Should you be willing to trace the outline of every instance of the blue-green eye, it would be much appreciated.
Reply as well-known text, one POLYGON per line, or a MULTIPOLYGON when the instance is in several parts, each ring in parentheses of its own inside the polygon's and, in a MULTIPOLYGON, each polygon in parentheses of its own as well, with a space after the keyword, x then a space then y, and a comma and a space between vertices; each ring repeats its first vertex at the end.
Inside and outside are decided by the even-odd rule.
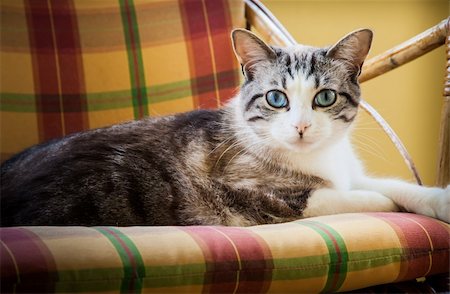
POLYGON ((327 90, 323 90, 316 95, 314 99, 314 103, 316 106, 323 107, 328 107, 332 105, 336 102, 337 98, 336 92, 332 90, 326 89, 327 90))
POLYGON ((276 90, 272 90, 266 93, 266 100, 269 105, 275 108, 282 108, 287 106, 288 105, 288 101, 287 97, 283 92, 276 90))

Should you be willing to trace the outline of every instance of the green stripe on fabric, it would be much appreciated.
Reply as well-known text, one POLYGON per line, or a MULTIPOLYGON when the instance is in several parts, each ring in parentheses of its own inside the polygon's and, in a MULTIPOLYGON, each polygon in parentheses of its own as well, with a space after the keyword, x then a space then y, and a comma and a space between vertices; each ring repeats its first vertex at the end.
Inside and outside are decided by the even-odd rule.
POLYGON ((320 255, 289 258, 273 259, 274 268, 287 269, 294 268, 303 267, 307 268, 309 266, 313 267, 329 265, 330 260, 328 253, 327 255, 320 255))
POLYGON ((332 292, 338 290, 342 285, 344 281, 347 274, 348 251, 347 250, 344 239, 340 236, 338 232, 331 227, 325 224, 319 222, 311 221, 306 221, 302 220, 294 223, 304 225, 314 230, 322 237, 325 242, 329 252, 330 259, 330 263, 328 273, 327 281, 325 286, 322 292, 332 292))
MULTIPOLYGON (((81 269, 66 271, 58 271, 58 277, 59 281, 56 285, 56 292, 94 292, 102 290, 109 290, 111 291, 120 289, 123 276, 123 268, 96 268, 94 269, 81 269), (104 280, 110 281, 110 283, 96 286, 104 280), (97 283, 90 283, 91 280, 98 281, 97 283)), ((142 282, 144 288, 176 287, 190 285, 200 285, 204 283, 204 276, 207 268, 203 262, 198 264, 181 264, 171 265, 149 266, 145 267, 145 277, 142 282)), ((319 277, 328 275, 328 269, 330 262, 330 254, 325 255, 309 256, 292 258, 273 259, 274 268, 272 274, 272 280, 276 281, 291 280, 298 280, 319 277)), ((348 252, 349 259, 348 264, 348 272, 361 271, 386 265, 399 262, 406 257, 402 248, 391 248, 389 249, 384 249, 364 251, 348 252)), ((426 251, 422 256, 427 256, 426 251)))
POLYGON ((136 14, 133 0, 119 0, 120 4, 122 23, 124 30, 124 36, 126 42, 130 76, 130 80, 132 87, 131 91, 133 99, 134 118, 138 119, 148 115, 148 108, 147 106, 148 102, 145 83, 145 78, 140 39, 136 14))
POLYGON ((190 80, 186 80, 184 81, 180 81, 175 83, 165 84, 157 86, 149 87, 148 91, 150 99, 150 103, 156 103, 192 96, 191 86, 190 80))
MULTIPOLYGON (((86 93, 87 105, 88 111, 95 111, 110 110, 133 107, 133 98, 130 90, 120 90, 122 91, 94 92, 86 93)), ((193 79, 179 81, 147 87, 145 90, 147 102, 149 105, 188 97, 192 97, 191 83, 195 80, 193 79)), ((21 112, 36 112, 36 97, 34 93, 21 94, 4 92, 0 94, 0 111, 21 112)), ((228 76, 233 72, 222 72, 218 74, 228 76)), ((201 91, 206 92, 207 87, 201 91)))
POLYGON ((96 268, 94 269, 75 269, 62 271, 58 271, 58 281, 55 285, 55 293, 90 293, 92 292, 117 291, 121 289, 123 277, 123 268, 96 268))
POLYGON ((139 251, 132 241, 124 234, 115 228, 110 227, 106 228, 94 228, 107 237, 116 249, 122 261, 123 265, 124 276, 122 281, 121 292, 124 293, 129 293, 131 292, 140 293, 142 288, 142 278, 145 277, 145 267, 139 251))
POLYGON ((203 262, 202 264, 194 264, 163 266, 146 267, 147 275, 143 282, 144 283, 144 288, 177 287, 179 286, 194 285, 201 285, 205 283, 205 278, 206 266, 203 262))
POLYGON ((93 111, 110 110, 124 108, 132 107, 132 103, 129 91, 115 91, 113 92, 107 92, 87 93, 88 109, 89 111, 93 111))
POLYGON ((35 95, 33 94, 27 94, 5 93, 0 93, 0 111, 23 112, 36 112, 36 108, 35 95))
MULTIPOLYGON (((393 248, 389 249, 383 249, 366 251, 348 252, 349 261, 348 262, 348 272, 359 271, 382 266, 393 263, 399 262, 407 256, 404 251, 404 248, 393 248)), ((428 252, 424 252, 423 255, 428 257, 428 252)))

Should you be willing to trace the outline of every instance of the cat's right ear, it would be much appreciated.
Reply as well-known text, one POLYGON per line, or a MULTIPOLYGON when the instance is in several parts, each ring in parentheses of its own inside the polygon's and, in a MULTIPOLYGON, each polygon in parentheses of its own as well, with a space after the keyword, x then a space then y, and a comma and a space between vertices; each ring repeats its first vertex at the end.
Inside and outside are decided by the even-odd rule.
POLYGON ((236 29, 231 32, 231 37, 235 54, 242 67, 245 76, 247 80, 251 80, 254 70, 254 66, 258 63, 264 61, 272 60, 276 59, 276 55, 274 51, 265 43, 254 34, 248 30, 240 29, 236 29))
POLYGON ((368 29, 361 29, 352 32, 345 36, 332 47, 327 52, 326 56, 334 59, 343 60, 347 62, 352 66, 357 78, 361 72, 361 69, 365 59, 369 52, 371 45, 373 36, 373 32, 368 29))

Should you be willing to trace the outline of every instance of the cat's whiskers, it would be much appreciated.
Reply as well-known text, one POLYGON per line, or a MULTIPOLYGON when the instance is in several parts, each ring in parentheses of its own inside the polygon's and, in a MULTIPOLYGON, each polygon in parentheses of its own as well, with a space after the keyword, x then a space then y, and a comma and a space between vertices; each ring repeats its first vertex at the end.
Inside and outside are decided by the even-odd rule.
POLYGON ((207 158, 208 157, 219 148, 225 144, 229 142, 234 138, 235 138, 233 134, 228 137, 228 138, 224 140, 220 143, 207 154, 207 158))
POLYGON ((372 146, 362 141, 355 138, 358 144, 356 144, 356 148, 357 148, 370 154, 382 160, 387 162, 388 161, 384 154, 380 153, 380 151, 376 149, 372 146))
POLYGON ((374 120, 368 120, 364 118, 362 118, 360 114, 359 114, 356 121, 355 120, 355 124, 354 122, 355 127, 371 125, 369 126, 378 126, 378 128, 380 128, 378 123, 374 120))
POLYGON ((375 127, 354 127, 353 130, 363 131, 365 130, 374 131, 378 131, 382 132, 382 129, 378 128, 380 127, 373 126, 375 127))
MULTIPOLYGON (((216 122, 216 125, 224 127, 223 129, 222 127, 222 132, 226 134, 230 134, 230 136, 217 145, 217 146, 210 151, 207 156, 209 156, 222 146, 228 143, 232 140, 234 139, 235 141, 234 143, 230 145, 227 149, 223 151, 216 162, 215 167, 216 167, 221 159, 225 154, 227 152, 238 145, 240 143, 244 143, 242 144, 244 147, 246 142, 236 136, 236 130, 234 130, 235 126, 229 123, 223 122, 216 122)), ((244 132, 240 130, 241 134, 245 133, 250 134, 250 131, 246 130, 244 132)))
POLYGON ((379 143, 379 142, 369 135, 363 133, 359 133, 352 137, 355 138, 356 136, 356 138, 360 137, 363 140, 369 141, 369 143, 371 143, 374 148, 379 149, 377 150, 381 153, 383 152, 383 148, 382 147, 379 143))
MULTIPOLYGON (((260 146, 263 144, 267 143, 272 139, 269 137, 263 137, 261 141, 254 142, 249 145, 248 144, 238 152, 229 160, 227 164, 223 170, 223 174, 224 173, 232 161, 238 156, 244 156, 248 154, 255 154, 258 158, 261 152, 262 154, 261 148, 252 149, 256 146, 260 146)), ((241 142, 245 144, 247 142, 241 142)))
POLYGON ((217 167, 220 161, 226 153, 232 149, 232 148, 236 147, 241 143, 237 140, 234 142, 223 151, 217 160, 214 167, 217 167))

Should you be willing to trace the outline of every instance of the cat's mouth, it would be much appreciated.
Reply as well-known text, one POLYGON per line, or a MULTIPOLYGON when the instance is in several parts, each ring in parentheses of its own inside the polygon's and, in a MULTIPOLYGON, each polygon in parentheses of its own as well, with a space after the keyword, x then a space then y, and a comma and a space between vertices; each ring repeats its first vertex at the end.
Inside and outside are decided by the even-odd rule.
POLYGON ((288 149, 298 152, 308 152, 316 148, 319 143, 317 139, 304 137, 302 138, 296 138, 298 139, 288 141, 286 145, 287 145, 288 149))

